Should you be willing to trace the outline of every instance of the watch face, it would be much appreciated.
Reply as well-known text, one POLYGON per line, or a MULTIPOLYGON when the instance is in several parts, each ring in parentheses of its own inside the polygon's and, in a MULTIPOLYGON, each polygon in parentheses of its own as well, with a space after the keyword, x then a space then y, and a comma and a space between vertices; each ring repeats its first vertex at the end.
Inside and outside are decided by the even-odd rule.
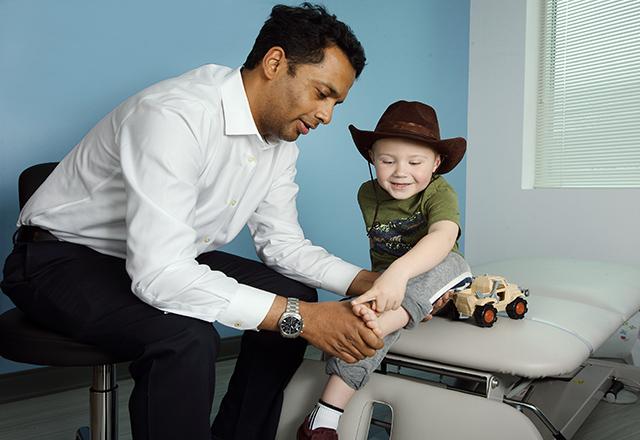
POLYGON ((301 320, 294 316, 285 316, 282 320, 280 326, 282 332, 289 335, 296 334, 302 330, 301 325, 301 320))

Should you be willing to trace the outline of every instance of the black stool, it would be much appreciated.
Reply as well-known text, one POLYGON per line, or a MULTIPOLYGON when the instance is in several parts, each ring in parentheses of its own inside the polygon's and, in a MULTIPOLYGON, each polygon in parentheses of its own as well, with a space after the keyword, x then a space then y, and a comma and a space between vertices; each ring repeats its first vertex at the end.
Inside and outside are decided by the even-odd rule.
MULTIPOLYGON (((0 315, 0 355, 14 361, 31 364, 51 366, 93 366, 93 378, 90 390, 90 428, 82 427, 76 433, 76 440, 117 440, 117 389, 115 364, 126 360, 117 358, 93 346, 82 343, 42 328, 29 321, 19 309, 12 309, 0 315)), ((54 169, 57 163, 46 163, 33 166, 23 171, 19 178, 19 199, 21 208, 33 193, 54 169)))

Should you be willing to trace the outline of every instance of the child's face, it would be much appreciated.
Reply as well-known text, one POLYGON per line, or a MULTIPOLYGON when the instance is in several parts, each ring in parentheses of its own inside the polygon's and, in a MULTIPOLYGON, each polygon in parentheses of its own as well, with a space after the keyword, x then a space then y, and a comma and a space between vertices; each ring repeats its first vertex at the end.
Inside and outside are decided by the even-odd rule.
POLYGON ((376 170, 377 180, 380 186, 394 198, 400 200, 409 198, 425 189, 430 182, 433 174, 441 162, 440 155, 423 143, 403 138, 384 138, 375 142, 371 150, 371 157, 376 170))

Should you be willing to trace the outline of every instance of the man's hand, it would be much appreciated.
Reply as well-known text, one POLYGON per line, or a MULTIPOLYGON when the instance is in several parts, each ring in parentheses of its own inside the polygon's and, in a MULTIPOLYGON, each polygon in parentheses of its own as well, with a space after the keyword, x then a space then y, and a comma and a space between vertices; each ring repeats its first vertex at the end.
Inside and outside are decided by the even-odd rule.
POLYGON ((383 342, 371 329, 367 327, 363 320, 354 314, 350 302, 344 301, 342 302, 330 302, 312 303, 300 302, 300 312, 304 321, 304 329, 302 335, 310 344, 328 354, 339 358, 349 363, 353 363, 357 361, 373 355, 376 350, 383 347, 383 342))

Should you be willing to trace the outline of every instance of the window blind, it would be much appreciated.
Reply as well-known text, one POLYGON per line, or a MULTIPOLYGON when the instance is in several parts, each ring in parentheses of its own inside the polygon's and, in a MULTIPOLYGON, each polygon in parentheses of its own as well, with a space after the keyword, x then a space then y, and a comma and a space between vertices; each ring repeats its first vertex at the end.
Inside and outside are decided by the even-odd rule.
POLYGON ((617 187, 640 187, 640 0, 544 0, 542 4, 542 12, 537 106, 534 186, 539 188, 570 187, 612 188, 617 187))

